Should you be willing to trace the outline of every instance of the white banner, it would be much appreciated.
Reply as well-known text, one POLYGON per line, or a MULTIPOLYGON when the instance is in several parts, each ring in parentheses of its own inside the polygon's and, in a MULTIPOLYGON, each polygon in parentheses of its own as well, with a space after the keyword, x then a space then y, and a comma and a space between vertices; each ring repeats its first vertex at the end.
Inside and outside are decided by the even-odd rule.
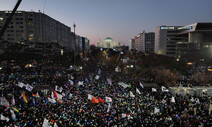
POLYGON ((0 97, 0 105, 7 106, 9 106, 10 105, 8 101, 7 101, 5 97, 0 97))
POLYGON ((9 119, 9 118, 4 116, 1 114, 1 120, 6 120, 8 123, 9 119))
POLYGON ((28 84, 26 86, 25 84, 26 90, 28 90, 30 93, 33 89, 33 87, 28 84))

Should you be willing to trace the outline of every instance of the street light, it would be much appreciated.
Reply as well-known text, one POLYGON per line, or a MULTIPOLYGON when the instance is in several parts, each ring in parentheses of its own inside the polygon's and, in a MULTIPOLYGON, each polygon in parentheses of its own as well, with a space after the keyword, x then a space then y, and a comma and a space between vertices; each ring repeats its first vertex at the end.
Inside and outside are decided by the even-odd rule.
POLYGON ((75 23, 73 24, 74 30, 74 65, 76 65, 76 37, 75 30, 76 24, 75 23))

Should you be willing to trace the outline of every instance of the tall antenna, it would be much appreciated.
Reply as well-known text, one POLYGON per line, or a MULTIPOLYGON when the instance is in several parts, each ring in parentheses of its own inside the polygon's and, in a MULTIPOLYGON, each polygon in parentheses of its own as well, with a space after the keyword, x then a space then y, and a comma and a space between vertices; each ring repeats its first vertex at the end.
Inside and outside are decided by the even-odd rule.
POLYGON ((46 0, 45 0, 43 9, 43 13, 44 13, 46 4, 46 0))

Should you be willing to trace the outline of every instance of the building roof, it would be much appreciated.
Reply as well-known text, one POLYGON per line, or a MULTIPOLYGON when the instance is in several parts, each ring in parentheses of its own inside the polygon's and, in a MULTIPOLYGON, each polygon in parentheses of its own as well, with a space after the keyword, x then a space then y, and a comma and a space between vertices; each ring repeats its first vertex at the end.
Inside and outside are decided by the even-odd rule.
POLYGON ((179 28, 177 29, 182 30, 179 34, 189 33, 194 32, 206 32, 211 31, 212 33, 212 22, 205 22, 203 23, 196 23, 185 26, 179 28))
POLYGON ((104 39, 104 42, 113 42, 113 39, 109 37, 108 37, 104 39))

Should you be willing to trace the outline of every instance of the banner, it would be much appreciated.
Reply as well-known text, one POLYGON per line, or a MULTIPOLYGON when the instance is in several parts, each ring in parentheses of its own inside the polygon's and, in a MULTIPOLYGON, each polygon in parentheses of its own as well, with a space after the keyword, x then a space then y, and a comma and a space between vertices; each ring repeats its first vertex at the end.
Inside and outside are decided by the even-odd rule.
POLYGON ((9 107, 10 104, 9 103, 6 99, 5 97, 0 97, 0 105, 2 105, 8 107, 9 107))
POLYGON ((33 89, 33 87, 28 84, 26 86, 25 84, 26 90, 28 90, 30 93, 33 89))

